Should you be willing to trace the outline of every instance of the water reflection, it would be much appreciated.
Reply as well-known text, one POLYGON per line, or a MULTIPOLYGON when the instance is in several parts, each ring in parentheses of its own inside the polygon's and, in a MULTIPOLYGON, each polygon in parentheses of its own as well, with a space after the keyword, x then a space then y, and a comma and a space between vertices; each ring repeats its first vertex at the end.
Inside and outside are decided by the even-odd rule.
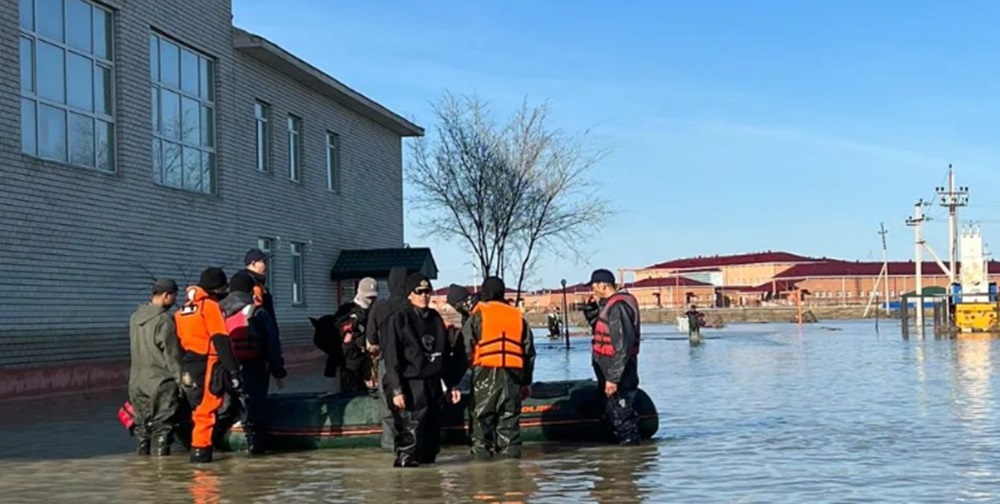
MULTIPOLYGON (((218 463, 199 467, 188 465, 185 452, 165 459, 133 457, 129 440, 113 415, 121 401, 120 393, 78 402, 23 403, 0 416, 0 502, 136 502, 179 503, 266 502, 733 502, 886 502, 997 501, 1000 484, 1000 424, 996 423, 997 397, 992 364, 998 360, 997 339, 927 340, 874 337, 871 323, 843 322, 835 332, 805 325, 801 334, 795 324, 734 325, 718 331, 696 348, 672 326, 649 327, 640 357, 641 385, 657 404, 661 420, 656 442, 629 449, 596 445, 534 444, 525 446, 524 460, 473 463, 464 448, 446 448, 436 465, 412 470, 392 469, 392 456, 375 450, 336 450, 283 454, 250 459, 234 454, 221 454, 218 463)), ((589 340, 573 337, 569 353, 560 341, 540 344, 538 380, 591 378, 589 340)), ((292 379, 290 393, 324 386, 318 369, 292 379)))

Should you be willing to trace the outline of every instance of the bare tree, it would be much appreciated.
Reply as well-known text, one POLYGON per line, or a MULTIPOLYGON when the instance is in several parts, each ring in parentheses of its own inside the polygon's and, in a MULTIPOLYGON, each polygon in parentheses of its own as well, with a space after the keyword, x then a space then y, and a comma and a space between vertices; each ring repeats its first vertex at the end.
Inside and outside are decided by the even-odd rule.
POLYGON ((605 152, 592 148, 587 133, 567 135, 546 125, 548 110, 546 104, 532 105, 526 101, 501 127, 495 123, 487 105, 477 97, 457 97, 447 93, 434 107, 437 123, 434 138, 422 138, 413 144, 411 161, 407 169, 408 179, 416 190, 411 199, 417 208, 427 212, 424 228, 427 235, 458 239, 477 259, 481 274, 505 276, 509 272, 517 272, 518 301, 526 279, 542 252, 553 252, 562 257, 577 260, 582 257, 587 239, 610 210, 588 179, 589 171, 605 152))

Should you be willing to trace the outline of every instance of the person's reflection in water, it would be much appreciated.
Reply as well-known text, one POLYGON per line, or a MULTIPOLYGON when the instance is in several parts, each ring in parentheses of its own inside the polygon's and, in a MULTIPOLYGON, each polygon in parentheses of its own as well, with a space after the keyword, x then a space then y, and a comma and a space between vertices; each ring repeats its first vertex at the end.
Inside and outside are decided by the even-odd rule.
POLYGON ((594 502, 645 502, 652 498, 649 491, 654 488, 662 491, 669 485, 668 481, 656 481, 643 485, 638 484, 639 479, 652 477, 656 473, 654 466, 660 447, 654 443, 632 448, 628 450, 604 450, 602 455, 592 458, 598 461, 593 467, 594 484, 590 493, 594 502))
POLYGON ((489 502, 522 503, 529 502, 534 494, 538 491, 538 487, 535 475, 531 474, 530 465, 513 460, 490 463, 472 462, 467 467, 470 486, 466 495, 456 496, 463 500, 471 498, 478 502, 489 502))
POLYGON ((222 503, 219 476, 212 471, 201 469, 194 469, 189 487, 189 491, 194 504, 217 504, 222 503))

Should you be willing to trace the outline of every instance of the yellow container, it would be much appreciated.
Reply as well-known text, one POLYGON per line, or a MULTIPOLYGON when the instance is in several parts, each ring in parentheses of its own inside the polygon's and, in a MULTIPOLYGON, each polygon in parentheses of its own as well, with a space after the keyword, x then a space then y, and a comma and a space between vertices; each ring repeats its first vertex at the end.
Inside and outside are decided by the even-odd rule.
POLYGON ((958 329, 962 332, 984 332, 993 330, 997 327, 999 305, 995 303, 960 303, 955 306, 955 323, 958 329))

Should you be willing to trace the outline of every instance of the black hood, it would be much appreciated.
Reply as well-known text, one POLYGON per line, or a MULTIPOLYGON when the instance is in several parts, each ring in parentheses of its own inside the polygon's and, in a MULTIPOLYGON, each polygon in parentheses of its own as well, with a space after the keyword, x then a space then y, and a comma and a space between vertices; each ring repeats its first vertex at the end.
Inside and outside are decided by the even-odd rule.
POLYGON ((390 269, 387 282, 390 294, 390 299, 401 300, 405 299, 408 295, 405 291, 405 285, 408 274, 405 267, 394 267, 390 269))
POLYGON ((248 305, 254 303, 251 294, 240 291, 235 291, 229 293, 226 297, 219 302, 220 307, 225 317, 229 317, 238 312, 248 305))

